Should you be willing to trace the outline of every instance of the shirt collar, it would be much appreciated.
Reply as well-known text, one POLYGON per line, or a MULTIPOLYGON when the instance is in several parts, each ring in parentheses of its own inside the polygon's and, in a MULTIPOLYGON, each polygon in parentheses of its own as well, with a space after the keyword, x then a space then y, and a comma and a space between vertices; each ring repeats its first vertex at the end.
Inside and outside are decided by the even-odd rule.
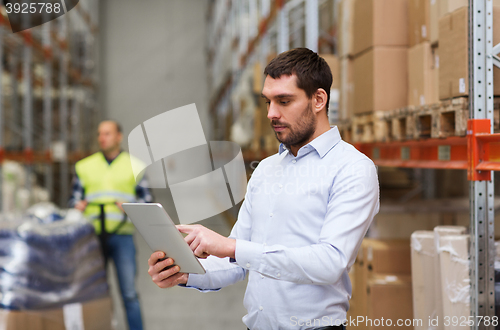
POLYGON ((279 154, 281 155, 284 151, 288 150, 284 145, 282 142, 279 146, 279 154))
POLYGON ((108 165, 112 165, 110 164, 122 154, 123 150, 120 150, 119 154, 114 158, 113 159, 109 159, 105 156, 103 152, 101 150, 101 153, 104 159, 107 161, 108 165))
MULTIPOLYGON (((318 153, 321 159, 341 140, 341 137, 337 126, 331 126, 330 130, 322 134, 309 143, 307 144, 314 148, 318 153)), ((288 150, 282 142, 279 147, 279 154, 281 155, 284 151, 288 150)))

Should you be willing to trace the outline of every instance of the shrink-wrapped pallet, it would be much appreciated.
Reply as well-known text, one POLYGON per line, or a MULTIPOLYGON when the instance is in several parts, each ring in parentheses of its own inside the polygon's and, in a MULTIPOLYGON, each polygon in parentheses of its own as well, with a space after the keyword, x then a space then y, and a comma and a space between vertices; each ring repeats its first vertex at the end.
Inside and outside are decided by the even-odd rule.
POLYGON ((434 231, 416 231, 411 236, 411 258, 412 280, 414 319, 423 320, 422 324, 417 324, 414 330, 430 329, 427 319, 435 319, 437 313, 435 286, 437 286, 436 282, 441 280, 435 276, 436 258, 436 251, 434 241, 434 231))
MULTIPOLYGON (((434 238, 435 247, 437 254, 435 268, 435 279, 441 279, 440 257, 439 253, 440 249, 440 238, 444 236, 453 236, 465 234, 467 228, 463 226, 437 226, 434 228, 435 240, 434 238)), ((436 307, 437 309, 436 316, 438 319, 438 326, 434 329, 444 329, 443 323, 442 321, 444 317, 443 306, 443 302, 441 282, 440 280, 435 280, 436 307)))
POLYGON ((440 246, 438 252, 440 261, 441 279, 443 309, 444 317, 442 322, 445 330, 458 329, 467 329, 471 327, 468 324, 470 312, 470 289, 469 266, 469 256, 468 252, 469 242, 469 235, 458 235, 454 236, 444 236, 440 237, 440 246))
MULTIPOLYGON (((30 310, 59 307, 68 303, 85 301, 102 297, 108 294, 108 288, 101 249, 93 227, 77 210, 58 213, 62 219, 58 220, 57 214, 47 213, 41 218, 32 213, 16 221, 0 222, 0 308, 15 310, 30 310)), ((37 209, 35 213, 39 215, 44 213, 37 209)))

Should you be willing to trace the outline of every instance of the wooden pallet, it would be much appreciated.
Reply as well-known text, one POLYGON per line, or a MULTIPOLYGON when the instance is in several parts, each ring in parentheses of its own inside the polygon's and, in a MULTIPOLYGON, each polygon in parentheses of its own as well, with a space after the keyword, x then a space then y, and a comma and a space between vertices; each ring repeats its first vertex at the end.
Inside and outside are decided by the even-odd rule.
POLYGON ((465 136, 467 132, 467 121, 469 118, 469 103, 467 97, 463 97, 459 98, 456 98, 440 102, 440 106, 436 109, 433 127, 432 138, 442 138, 450 136, 465 136))
POLYGON ((352 142, 356 143, 361 142, 367 143, 376 141, 377 142, 384 142, 389 141, 390 127, 390 120, 385 111, 377 111, 367 114, 360 114, 353 117, 352 124, 352 142))
POLYGON ((412 125, 413 121, 412 112, 413 108, 405 107, 405 108, 397 109, 390 112, 387 115, 390 120, 391 124, 391 128, 389 136, 389 140, 394 141, 399 141, 413 138, 413 127, 412 125))
POLYGON ((494 132, 496 133, 500 132, 500 97, 495 97, 494 100, 494 110, 493 108, 494 116, 494 132))
POLYGON ((392 127, 389 139, 399 141, 409 139, 442 138, 450 136, 466 136, 467 122, 469 115, 467 96, 443 101, 431 105, 415 106, 411 106, 389 112, 388 116, 392 119, 392 127))
MULTIPOLYGON (((376 111, 371 113, 355 115, 352 119, 341 122, 337 124, 344 140, 353 143, 359 142, 364 143, 411 140, 409 139, 443 138, 451 136, 465 136, 467 131, 467 121, 469 118, 469 108, 468 97, 461 97, 442 101, 431 105, 415 106, 410 106, 390 111, 376 111)), ((500 98, 496 98, 494 109, 494 124, 495 130, 500 130, 500 98)))

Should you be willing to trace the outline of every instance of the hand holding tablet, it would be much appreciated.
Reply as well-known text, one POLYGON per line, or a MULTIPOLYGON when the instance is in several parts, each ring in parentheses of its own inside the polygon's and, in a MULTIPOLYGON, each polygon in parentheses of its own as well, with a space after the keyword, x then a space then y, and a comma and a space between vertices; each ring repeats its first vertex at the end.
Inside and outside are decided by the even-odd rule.
POLYGON ((153 282, 160 288, 169 288, 181 284, 187 284, 189 274, 185 273, 179 273, 180 267, 174 264, 174 260, 171 258, 165 258, 165 254, 162 252, 157 251, 157 252, 152 253, 148 261, 149 268, 148 273, 151 277, 153 282))
MULTIPOLYGON (((171 219, 163 208, 161 204, 157 203, 123 203, 122 207, 130 218, 135 226, 153 251, 162 251, 157 253, 163 252, 169 258, 159 263, 157 262, 164 257, 158 257, 155 261, 154 252, 150 259, 150 262, 156 261, 153 265, 160 267, 163 266, 160 270, 172 264, 167 264, 171 259, 175 260, 175 265, 180 266, 179 273, 189 273, 204 274, 205 270, 193 253, 181 234, 171 219)), ((175 266, 168 271, 174 273, 175 266)))

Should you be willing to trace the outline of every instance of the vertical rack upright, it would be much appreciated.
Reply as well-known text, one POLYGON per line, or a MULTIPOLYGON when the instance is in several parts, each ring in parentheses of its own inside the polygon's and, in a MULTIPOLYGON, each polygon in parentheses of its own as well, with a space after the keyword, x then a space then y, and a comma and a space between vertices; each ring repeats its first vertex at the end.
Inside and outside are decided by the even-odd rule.
MULTIPOLYGON (((494 329, 492 324, 486 325, 486 322, 478 323, 478 316, 491 317, 495 316, 495 306, 494 259, 495 255, 494 236, 494 191, 493 178, 494 172, 490 170, 489 177, 481 180, 470 180, 470 266, 471 296, 470 300, 471 316, 474 321, 471 327, 475 329, 494 329)), ((493 5, 491 0, 469 0, 469 111, 471 120, 482 119, 490 119, 490 134, 493 132, 493 62, 490 53, 492 53, 493 5)))

